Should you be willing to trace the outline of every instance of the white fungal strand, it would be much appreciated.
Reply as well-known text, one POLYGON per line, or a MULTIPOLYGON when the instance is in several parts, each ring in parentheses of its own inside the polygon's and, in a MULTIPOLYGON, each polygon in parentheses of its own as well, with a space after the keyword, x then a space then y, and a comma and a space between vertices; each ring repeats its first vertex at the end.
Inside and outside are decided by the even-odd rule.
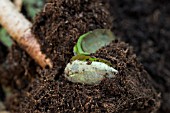
POLYGON ((70 81, 76 83, 88 84, 92 85, 94 84, 98 84, 105 78, 111 78, 115 77, 115 74, 119 72, 118 71, 112 67, 111 67, 104 63, 100 62, 92 61, 94 62, 89 63, 85 61, 76 60, 69 63, 68 63, 65 69, 65 77, 70 81))

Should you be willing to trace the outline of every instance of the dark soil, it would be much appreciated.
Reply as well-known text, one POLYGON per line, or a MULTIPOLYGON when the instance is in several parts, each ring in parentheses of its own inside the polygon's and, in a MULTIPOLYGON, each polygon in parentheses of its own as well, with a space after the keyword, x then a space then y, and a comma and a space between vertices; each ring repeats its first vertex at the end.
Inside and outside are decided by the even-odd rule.
MULTIPOLYGON (((6 57, 8 53, 7 49, 0 41, 0 71, 3 71, 1 64, 2 63, 4 62, 6 57)), ((3 92, 2 86, 0 81, 0 101, 4 101, 5 97, 4 90, 3 92)))
POLYGON ((13 47, 13 51, 8 55, 7 60, 3 64, 3 74, 0 75, 2 84, 6 84, 12 87, 15 93, 12 97, 6 99, 6 106, 10 111, 19 113, 26 112, 50 112, 54 113, 61 112, 95 112, 144 113, 156 112, 159 107, 160 102, 159 99, 160 95, 159 92, 162 91, 163 100, 160 112, 165 113, 169 113, 169 103, 170 76, 169 69, 170 69, 168 56, 170 55, 168 42, 170 41, 168 31, 170 27, 168 12, 168 1, 162 2, 158 0, 154 1, 150 0, 140 1, 125 0, 119 1, 110 0, 110 8, 111 16, 109 12, 109 5, 99 0, 59 0, 55 2, 55 0, 50 0, 51 3, 46 4, 43 11, 36 18, 33 28, 33 32, 37 37, 42 46, 42 51, 46 53, 51 58, 54 63, 54 68, 42 70, 34 61, 30 59, 28 55, 16 46, 13 47), (66 80, 63 76, 64 67, 73 55, 73 47, 80 35, 90 30, 96 29, 97 28, 112 28, 115 34, 121 38, 113 42, 109 45, 99 50, 96 54, 91 54, 94 56, 109 60, 119 72, 114 79, 105 79, 99 85, 93 86, 78 84, 74 84, 66 80), (120 40, 130 43, 133 47, 138 57, 134 53, 132 47, 120 40), (144 68, 138 61, 137 58, 144 64, 144 68), (148 73, 143 69, 145 68, 148 72, 148 73), (151 86, 155 86, 156 90, 151 86))
POLYGON ((0 42, 0 64, 4 62, 8 53, 8 49, 0 42))
POLYGON ((101 84, 93 86, 72 83, 65 79, 63 73, 57 76, 59 76, 56 81, 51 75, 45 74, 46 78, 43 78, 35 82, 30 86, 26 92, 19 96, 19 100, 12 100, 12 105, 10 109, 15 112, 48 112, 54 113, 63 112, 61 113, 70 112, 78 112, 83 113, 88 112, 99 113, 104 112, 113 113, 111 112, 118 113, 122 113, 133 112, 138 111, 138 113, 148 113, 156 111, 158 108, 160 103, 158 98, 159 96, 151 86, 148 80, 148 75, 141 65, 141 64, 136 61, 136 57, 133 53, 132 48, 129 47, 129 45, 122 42, 116 42, 118 41, 112 43, 108 46, 103 49, 92 55, 100 58, 104 58, 110 61, 116 69, 120 70, 115 79, 107 79, 103 80, 101 84), (19 108, 14 105, 18 105, 19 102, 19 108))
POLYGON ((12 90, 16 91, 20 91, 19 92, 28 86, 28 84, 34 79, 32 78, 36 78, 37 74, 36 76, 35 68, 36 64, 34 63, 32 59, 30 59, 28 55, 24 52, 19 47, 14 45, 14 47, 10 49, 10 51, 7 55, 7 60, 4 60, 2 64, 0 66, 0 83, 2 83, 4 87, 5 86, 10 86, 12 90))
POLYGON ((110 0, 111 7, 110 11, 111 11, 114 18, 113 25, 113 29, 114 33, 115 33, 125 41, 129 43, 133 46, 138 57, 142 63, 149 74, 151 75, 152 79, 154 79, 155 83, 154 85, 157 90, 162 92, 163 101, 162 102, 162 108, 161 106, 160 112, 165 113, 170 113, 170 70, 170 58, 169 60, 170 54, 170 1, 166 0, 124 0, 118 1, 110 0))

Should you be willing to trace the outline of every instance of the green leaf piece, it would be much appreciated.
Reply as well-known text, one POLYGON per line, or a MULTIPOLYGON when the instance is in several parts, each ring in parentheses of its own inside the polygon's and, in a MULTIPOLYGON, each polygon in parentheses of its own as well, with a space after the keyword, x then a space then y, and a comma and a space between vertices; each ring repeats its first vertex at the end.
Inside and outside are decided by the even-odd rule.
POLYGON ((90 53, 94 53, 98 50, 104 46, 108 45, 111 42, 116 39, 116 38, 112 32, 108 29, 96 29, 92 31, 90 31, 80 36, 78 40, 76 45, 75 45, 73 50, 76 55, 82 54, 83 55, 90 55, 90 53))
POLYGON ((29 16, 33 19, 38 12, 40 12, 44 4, 44 0, 23 0, 23 3, 25 7, 28 14, 28 16, 29 16))
POLYGON ((10 37, 6 31, 5 29, 1 28, 0 31, 0 40, 5 46, 10 47, 11 47, 13 43, 10 37))
POLYGON ((92 61, 101 62, 107 64, 108 66, 112 66, 111 62, 108 61, 100 58, 90 57, 92 56, 80 55, 75 55, 77 56, 73 56, 71 59, 71 61, 79 60, 82 61, 89 61, 94 62, 92 61))

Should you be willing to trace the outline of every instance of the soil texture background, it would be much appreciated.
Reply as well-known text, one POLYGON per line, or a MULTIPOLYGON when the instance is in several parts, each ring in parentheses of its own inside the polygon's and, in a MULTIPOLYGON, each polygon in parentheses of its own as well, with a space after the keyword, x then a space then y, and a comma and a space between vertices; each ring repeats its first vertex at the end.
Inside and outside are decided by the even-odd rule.
POLYGON ((170 52, 170 1, 166 0, 160 1, 162 0, 144 0, 146 1, 138 0, 126 0, 118 1, 110 0, 111 10, 113 18, 114 16, 113 27, 113 31, 126 42, 133 46, 138 57, 152 78, 155 82, 154 85, 157 90, 162 92, 162 106, 160 111, 169 113, 170 111, 170 98, 169 100, 170 94, 170 58, 169 60, 170 52))
MULTIPOLYGON (((6 60, 0 60, 0 68, 1 76, 0 84, 11 87, 14 94, 10 98, 2 99, 10 112, 33 112, 37 113, 50 112, 96 112, 135 113, 154 113, 158 110, 159 113, 170 113, 170 98, 170 61, 167 56, 170 56, 170 37, 169 39, 170 33, 170 11, 170 2, 165 0, 163 2, 158 0, 124 0, 120 1, 112 0, 108 1, 96 0, 49 0, 41 13, 37 15, 32 30, 42 47, 42 51, 47 54, 47 56, 51 58, 54 64, 53 69, 48 69, 42 70, 26 53, 21 50, 18 46, 14 45, 9 54, 0 54, 0 58, 6 56, 6 60), (102 48, 96 53, 90 55, 108 60, 112 63, 112 64, 119 72, 114 79, 106 79, 101 82, 101 84, 93 86, 71 83, 63 76, 65 67, 73 55, 73 47, 80 35, 97 28, 101 28, 112 29, 118 38, 107 46, 102 48)), ((4 95, 3 89, 0 87, 0 91, 4 95)))

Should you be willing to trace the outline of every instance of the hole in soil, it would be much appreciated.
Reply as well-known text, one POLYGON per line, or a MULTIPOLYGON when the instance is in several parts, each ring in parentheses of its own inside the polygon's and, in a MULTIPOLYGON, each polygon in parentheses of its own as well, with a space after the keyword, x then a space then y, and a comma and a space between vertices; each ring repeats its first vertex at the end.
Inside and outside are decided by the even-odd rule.
POLYGON ((117 43, 118 43, 118 39, 115 39, 114 42, 117 43))
POLYGON ((51 68, 47 65, 46 64, 45 69, 49 69, 51 68))
POLYGON ((57 71, 59 72, 55 75, 54 80, 57 80, 55 81, 59 80, 60 76, 60 74, 61 76, 63 72, 64 74, 64 68, 61 68, 57 71))
POLYGON ((148 103, 148 105, 153 106, 155 102, 153 101, 155 100, 149 100, 148 103))
POLYGON ((4 62, 6 58, 8 51, 7 47, 5 47, 0 41, 0 64, 4 62))
POLYGON ((4 101, 5 99, 5 94, 2 88, 1 83, 0 86, 0 101, 4 101))

